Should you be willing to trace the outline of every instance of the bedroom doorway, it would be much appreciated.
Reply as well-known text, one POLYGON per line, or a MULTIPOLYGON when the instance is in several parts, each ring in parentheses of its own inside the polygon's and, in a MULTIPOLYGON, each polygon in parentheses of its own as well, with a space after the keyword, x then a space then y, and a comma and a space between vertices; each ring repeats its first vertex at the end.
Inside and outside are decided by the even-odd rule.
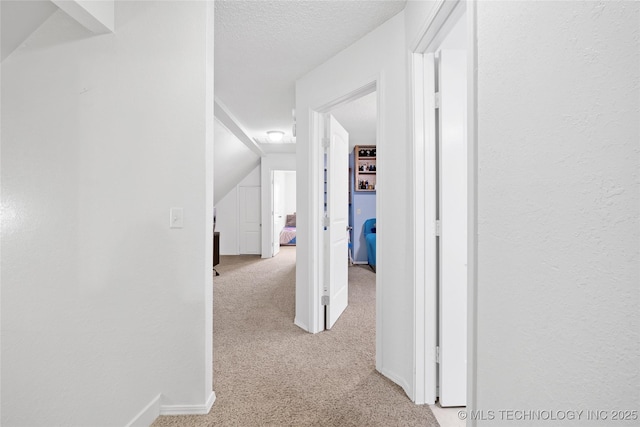
MULTIPOLYGON (((324 253, 321 270, 323 275, 320 313, 324 312, 324 329, 331 329, 348 305, 349 286, 354 272, 347 265, 361 264, 368 265, 375 271, 376 260, 375 247, 377 188, 377 162, 376 151, 378 127, 377 103, 378 99, 375 85, 370 85, 367 89, 330 108, 323 116, 323 130, 326 142, 323 146, 321 179, 324 194, 322 210, 325 221, 322 234, 324 253), (346 223, 341 219, 346 214, 346 223), (344 144, 337 144, 342 139, 344 144)), ((371 300, 376 301, 376 277, 374 273, 366 279, 370 288, 371 300)))
POLYGON ((376 258, 376 232, 377 217, 376 212, 377 190, 377 93, 375 91, 335 109, 330 112, 345 128, 349 134, 349 214, 351 262, 357 265, 369 266, 375 272, 376 258))
MULTIPOLYGON (((262 186, 261 198, 262 202, 262 239, 261 258, 265 259, 275 257, 280 249, 280 233, 286 225, 287 215, 296 214, 298 202, 297 169, 295 153, 271 153, 261 158, 260 171, 262 186), (274 194, 277 188, 278 194, 274 194)), ((296 220, 290 218, 290 224, 294 223, 292 232, 296 239, 293 243, 290 238, 287 243, 293 246, 297 241, 296 220)))
POLYGON ((273 170, 271 182, 272 190, 272 213, 271 218, 273 231, 271 240, 272 252, 272 256, 276 256, 280 251, 280 246, 291 246, 295 248, 296 242, 296 171, 284 170, 273 170))

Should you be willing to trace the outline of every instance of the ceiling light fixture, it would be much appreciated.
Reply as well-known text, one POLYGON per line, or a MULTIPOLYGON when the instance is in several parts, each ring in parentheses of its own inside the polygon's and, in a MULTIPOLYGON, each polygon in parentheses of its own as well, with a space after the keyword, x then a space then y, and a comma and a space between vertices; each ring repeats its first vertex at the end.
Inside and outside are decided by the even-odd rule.
POLYGON ((268 131, 267 134, 268 138, 270 142, 277 143, 282 141, 284 136, 284 132, 280 131, 274 131, 276 130, 272 131, 268 131))

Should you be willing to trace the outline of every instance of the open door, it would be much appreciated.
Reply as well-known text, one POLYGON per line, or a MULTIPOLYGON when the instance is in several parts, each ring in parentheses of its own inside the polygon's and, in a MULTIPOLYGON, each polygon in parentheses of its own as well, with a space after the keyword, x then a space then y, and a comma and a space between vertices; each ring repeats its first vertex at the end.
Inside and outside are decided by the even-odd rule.
POLYGON ((326 262, 323 302, 325 306, 325 327, 330 330, 348 305, 348 171, 348 133, 331 115, 326 119, 328 139, 326 173, 327 181, 327 198, 325 242, 326 262))
POLYGON ((466 406, 467 354, 467 174, 466 118, 467 104, 466 53, 462 50, 444 50, 439 52, 439 60, 435 62, 439 68, 437 73, 440 98, 439 119, 439 215, 441 226, 439 242, 439 377, 440 385, 439 398, 441 407, 466 406))
POLYGON ((280 233, 285 224, 284 192, 285 182, 285 177, 283 171, 272 171, 272 218, 273 222, 272 235, 272 256, 276 256, 280 250, 280 233))

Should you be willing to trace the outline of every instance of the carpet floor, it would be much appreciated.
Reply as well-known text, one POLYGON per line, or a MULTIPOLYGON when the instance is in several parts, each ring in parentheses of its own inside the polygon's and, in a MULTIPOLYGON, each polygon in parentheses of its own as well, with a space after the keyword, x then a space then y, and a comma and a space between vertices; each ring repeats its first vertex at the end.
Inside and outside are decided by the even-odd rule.
POLYGON ((349 306, 331 330, 317 334, 308 334, 294 325, 295 247, 283 247, 276 257, 262 260, 257 256, 223 256, 217 269, 221 275, 214 278, 214 387, 217 397, 210 414, 198 416, 160 416, 152 427, 202 426, 439 426, 428 406, 412 404, 403 390, 375 370, 375 274, 366 266, 349 267, 349 306))

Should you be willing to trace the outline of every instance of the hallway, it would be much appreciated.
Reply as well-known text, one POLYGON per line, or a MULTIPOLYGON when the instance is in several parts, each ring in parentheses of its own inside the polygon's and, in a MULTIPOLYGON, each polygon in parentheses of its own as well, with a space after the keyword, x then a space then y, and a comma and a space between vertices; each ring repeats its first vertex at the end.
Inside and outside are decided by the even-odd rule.
POLYGON ((294 325, 295 247, 283 247, 279 255, 270 259, 261 259, 256 256, 223 256, 218 269, 221 275, 214 279, 214 387, 217 399, 210 414, 205 416, 162 416, 152 426, 208 426, 212 425, 371 426, 438 426, 428 406, 415 406, 400 388, 375 371, 375 275, 366 267, 349 267, 350 287, 349 306, 331 331, 314 335, 306 333, 294 325))

